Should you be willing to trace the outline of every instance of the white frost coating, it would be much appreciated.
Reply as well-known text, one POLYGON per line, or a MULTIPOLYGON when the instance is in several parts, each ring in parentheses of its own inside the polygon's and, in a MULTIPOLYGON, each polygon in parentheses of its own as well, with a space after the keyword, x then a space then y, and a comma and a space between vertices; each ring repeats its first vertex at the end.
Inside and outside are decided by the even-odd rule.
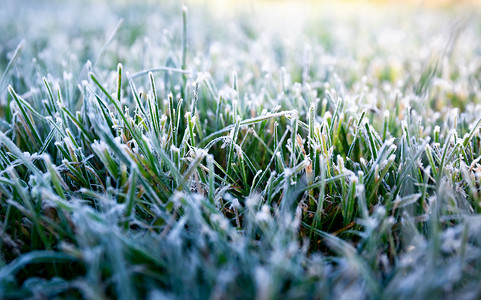
POLYGON ((256 300, 265 300, 270 299, 272 298, 271 293, 272 295, 272 281, 270 272, 267 271, 265 267, 259 266, 255 269, 256 292, 256 300))
POLYGON ((229 229, 229 223, 228 221, 223 215, 219 214, 212 214, 210 217, 211 221, 216 224, 218 225, 221 230, 226 231, 229 229))
POLYGON ((194 149, 195 153, 195 156, 198 158, 202 158, 207 156, 208 158, 210 157, 208 153, 205 149, 201 148, 196 148, 194 149))
POLYGON ((327 120, 332 118, 332 115, 330 111, 326 111, 324 115, 324 119, 327 120))
POLYGON ((341 157, 343 156, 337 155, 338 167, 338 169, 339 173, 343 173, 344 169, 344 159, 341 157))
POLYGON ((346 177, 347 181, 350 182, 357 183, 359 181, 356 175, 354 172, 346 168, 345 167, 342 171, 342 172, 346 177))
POLYGON ((101 156, 103 152, 108 152, 109 147, 108 146, 104 141, 96 141, 98 140, 94 141, 92 145, 92 149, 96 152, 97 152, 97 155, 101 156))
POLYGON ((175 190, 171 197, 171 201, 176 205, 181 205, 181 200, 185 198, 185 196, 184 192, 175 190))
POLYGON ((247 206, 249 209, 253 209, 259 202, 260 198, 260 195, 256 194, 253 194, 248 196, 245 201, 247 206))
POLYGON ((365 191, 365 187, 364 184, 359 184, 357 185, 356 186, 356 194, 357 196, 362 195, 363 195, 365 191))
POLYGON ((387 145, 390 147, 389 150, 390 151, 397 148, 397 147, 398 146, 394 145, 393 144, 395 140, 395 138, 390 138, 386 140, 385 143, 387 145))
POLYGON ((65 81, 69 81, 72 80, 72 73, 64 71, 63 73, 63 77, 65 81))
POLYGON ((257 212, 256 216, 256 220, 259 222, 269 222, 272 220, 272 216, 270 211, 270 207, 268 205, 264 204, 261 208, 261 210, 257 212))
POLYGON ((384 217, 386 214, 386 210, 384 206, 381 205, 377 207, 375 211, 376 214, 380 217, 384 217))
POLYGON ((231 202, 231 208, 241 208, 241 206, 239 200, 236 198, 232 197, 231 202))
POLYGON ((288 178, 292 176, 293 172, 291 168, 285 168, 284 170, 284 174, 286 178, 288 178))

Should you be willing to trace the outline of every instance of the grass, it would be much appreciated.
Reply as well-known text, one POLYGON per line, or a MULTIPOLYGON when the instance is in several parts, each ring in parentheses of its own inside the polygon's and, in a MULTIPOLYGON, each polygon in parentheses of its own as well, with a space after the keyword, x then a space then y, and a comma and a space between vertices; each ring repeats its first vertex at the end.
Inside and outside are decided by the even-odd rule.
POLYGON ((188 8, 174 3, 60 3, 34 4, 8 0, 0 13, 0 71, 0 298, 175 299, 323 299, 328 298, 371 299, 480 298, 479 279, 481 275, 480 158, 481 60, 479 11, 467 16, 456 7, 446 10, 384 5, 350 13, 346 6, 333 6, 334 14, 318 13, 300 23, 279 22, 271 28, 258 20, 271 15, 268 11, 249 12, 222 17, 195 3, 188 8))

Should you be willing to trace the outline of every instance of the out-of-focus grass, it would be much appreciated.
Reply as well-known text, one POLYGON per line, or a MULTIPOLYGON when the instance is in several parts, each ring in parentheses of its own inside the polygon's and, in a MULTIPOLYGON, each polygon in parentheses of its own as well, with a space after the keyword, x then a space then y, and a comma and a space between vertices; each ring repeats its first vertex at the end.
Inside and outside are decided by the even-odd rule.
POLYGON ((6 1, 0 11, 0 264, 0 298, 51 298, 126 299, 325 298, 372 299, 479 298, 481 269, 480 167, 481 53, 479 12, 473 7, 467 14, 464 5, 437 9, 393 3, 370 4, 334 3, 251 2, 235 13, 232 5, 207 7, 196 1, 183 8, 177 2, 106 2, 6 1))

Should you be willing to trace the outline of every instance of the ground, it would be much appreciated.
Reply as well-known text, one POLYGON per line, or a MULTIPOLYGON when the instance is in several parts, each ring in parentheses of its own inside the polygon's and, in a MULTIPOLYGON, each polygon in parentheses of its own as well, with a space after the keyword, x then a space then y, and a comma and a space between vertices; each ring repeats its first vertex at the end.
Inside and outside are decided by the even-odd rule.
POLYGON ((401 299, 480 299, 481 255, 480 177, 481 173, 481 16, 477 4, 430 1, 428 5, 390 1, 365 2, 265 1, 193 1, 182 4, 176 1, 40 1, 8 0, 0 4, 0 270, 0 298, 171 299, 401 299))

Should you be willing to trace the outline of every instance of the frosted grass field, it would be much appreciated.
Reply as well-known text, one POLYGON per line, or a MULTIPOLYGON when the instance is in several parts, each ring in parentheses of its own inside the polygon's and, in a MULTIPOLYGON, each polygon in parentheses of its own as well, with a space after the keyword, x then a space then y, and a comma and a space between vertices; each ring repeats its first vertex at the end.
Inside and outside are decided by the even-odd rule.
POLYGON ((0 10, 0 270, 0 298, 5 299, 421 299, 479 299, 481 295, 481 133, 481 14, 476 6, 427 7, 401 4, 284 2, 187 3, 185 8, 178 2, 6 1, 0 10))

